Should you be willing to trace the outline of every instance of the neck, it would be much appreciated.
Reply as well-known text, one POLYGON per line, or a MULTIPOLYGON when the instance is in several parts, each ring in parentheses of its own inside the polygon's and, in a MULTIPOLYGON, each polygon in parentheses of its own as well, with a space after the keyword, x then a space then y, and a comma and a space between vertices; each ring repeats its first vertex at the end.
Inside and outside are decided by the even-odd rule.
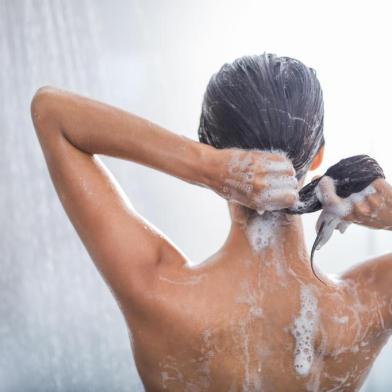
POLYGON ((223 248, 226 251, 231 255, 230 259, 234 260, 245 257, 257 262, 274 264, 276 262, 283 264, 283 269, 291 270, 298 275, 313 276, 310 264, 310 259, 305 242, 302 221, 300 216, 286 214, 279 212, 265 212, 262 216, 256 212, 240 206, 231 207, 232 224, 230 232, 223 248))

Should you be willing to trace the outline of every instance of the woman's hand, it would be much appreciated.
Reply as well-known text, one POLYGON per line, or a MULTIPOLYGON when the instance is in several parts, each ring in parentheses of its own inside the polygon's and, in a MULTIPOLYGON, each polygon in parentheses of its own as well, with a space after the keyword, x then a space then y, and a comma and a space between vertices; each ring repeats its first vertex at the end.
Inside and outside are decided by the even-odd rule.
POLYGON ((346 198, 340 198, 335 192, 335 188, 332 179, 326 176, 319 183, 317 191, 319 199, 323 206, 323 210, 318 220, 316 227, 317 232, 324 223, 324 240, 319 244, 318 250, 330 237, 334 229, 344 232, 350 223, 354 223, 365 226, 378 229, 392 229, 392 187, 384 179, 380 178, 374 181, 366 188, 360 192, 353 194, 346 198))
POLYGON ((285 157, 283 153, 274 153, 255 150, 229 149, 223 149, 221 150, 215 150, 216 156, 215 164, 212 170, 212 180, 210 186, 215 192, 229 201, 233 201, 262 213, 266 210, 270 211, 277 210, 294 206, 298 199, 298 182, 295 176, 295 170, 290 160, 285 157))
POLYGON ((350 213, 343 217, 344 221, 352 222, 369 227, 379 229, 392 229, 392 187, 385 179, 379 178, 370 185, 373 189, 373 192, 365 196, 362 200, 354 201, 350 213))

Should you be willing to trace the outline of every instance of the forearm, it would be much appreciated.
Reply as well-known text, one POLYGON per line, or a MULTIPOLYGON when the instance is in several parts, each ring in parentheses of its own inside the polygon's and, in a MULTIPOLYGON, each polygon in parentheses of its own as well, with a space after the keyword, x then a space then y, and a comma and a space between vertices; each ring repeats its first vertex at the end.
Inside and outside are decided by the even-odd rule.
POLYGON ((371 215, 371 219, 375 224, 376 227, 381 229, 392 230, 392 186, 388 182, 383 179, 375 180, 374 186, 378 192, 377 194, 378 200, 376 196, 373 200, 373 212, 371 215))
POLYGON ((213 148, 209 146, 193 141, 185 137, 177 135, 145 119, 107 104, 74 94, 63 90, 46 87, 37 91, 32 103, 32 112, 33 118, 42 117, 41 122, 46 122, 60 131, 67 140, 80 150, 90 154, 101 154, 128 160, 153 168, 191 183, 208 186, 210 179, 210 169, 215 157, 213 148))
MULTIPOLYGON (((55 145, 65 140, 80 150, 88 154, 101 154, 128 160, 153 168, 192 183, 207 187, 226 199, 256 210, 288 208, 296 203, 298 194, 294 168, 289 160, 282 155, 264 151, 251 150, 251 151, 234 148, 217 149, 175 134, 161 127, 135 115, 107 104, 56 88, 45 87, 38 90, 31 103, 32 118, 40 141, 51 141, 55 145), (270 184, 269 180, 271 175, 279 178, 283 176, 288 178, 288 185, 283 192, 278 183, 270 184)), ((47 142, 46 149, 50 149, 51 143, 47 142)))
POLYGON ((380 178, 371 183, 371 193, 366 198, 355 203, 352 208, 352 212, 348 215, 344 217, 344 220, 350 221, 368 227, 379 229, 392 230, 392 187, 388 182, 381 178, 380 178))

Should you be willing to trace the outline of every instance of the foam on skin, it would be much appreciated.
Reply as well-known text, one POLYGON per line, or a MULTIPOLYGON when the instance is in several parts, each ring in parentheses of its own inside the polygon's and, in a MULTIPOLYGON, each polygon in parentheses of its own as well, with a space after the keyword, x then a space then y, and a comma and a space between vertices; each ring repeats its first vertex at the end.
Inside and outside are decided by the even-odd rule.
POLYGON ((288 159, 286 153, 275 149, 272 153, 283 156, 286 160, 282 161, 275 161, 268 159, 262 159, 260 164, 269 172, 273 174, 267 175, 263 179, 266 185, 266 189, 260 192, 258 201, 264 208, 263 210, 259 209, 257 213, 261 214, 265 211, 273 211, 282 209, 287 207, 287 197, 290 196, 298 200, 298 193, 297 189, 298 185, 298 181, 295 176, 283 175, 278 176, 273 173, 289 170, 293 168, 291 163, 288 159))
POLYGON ((317 197, 323 206, 323 210, 317 223, 317 229, 318 231, 322 223, 324 223, 321 239, 316 249, 319 250, 330 238, 334 230, 337 229, 342 233, 346 230, 350 223, 342 220, 343 217, 349 215, 352 211, 354 204, 355 204, 363 200, 370 195, 377 192, 371 184, 360 192, 351 194, 348 198, 337 198, 335 188, 334 180, 328 176, 324 176, 320 181, 315 190, 317 197))
POLYGON ((332 319, 336 324, 347 324, 349 320, 347 315, 339 317, 337 316, 333 316, 332 319))
POLYGON ((279 210, 287 207, 287 200, 298 199, 298 182, 294 175, 283 175, 283 173, 288 171, 293 170, 293 166, 283 151, 275 150, 269 153, 282 156, 285 160, 274 160, 265 156, 255 161, 251 151, 243 155, 244 152, 234 151, 231 160, 228 165, 228 172, 230 177, 226 179, 222 191, 229 200, 237 200, 244 194, 249 196, 252 192, 256 193, 254 186, 255 175, 258 173, 263 173, 262 179, 264 186, 263 190, 254 196, 254 201, 258 208, 259 215, 266 211, 270 211, 279 210))
POLYGON ((281 161, 276 161, 269 159, 264 158, 260 161, 263 166, 263 167, 267 168, 269 172, 275 172, 289 170, 292 168, 292 165, 288 159, 286 153, 282 151, 278 150, 272 150, 271 153, 282 156, 287 160, 281 161))
POLYGON ((301 286, 300 295, 300 311, 299 315, 295 320, 292 329, 292 333, 295 339, 294 364, 295 371, 302 376, 306 376, 309 372, 314 360, 314 350, 313 346, 315 333, 318 323, 317 300, 313 294, 311 288, 307 286, 301 286))
POLYGON ((267 212, 262 215, 255 215, 248 223, 246 230, 248 240, 252 248, 256 253, 260 252, 271 244, 276 236, 278 230, 280 226, 280 214, 276 212, 267 212))
POLYGON ((263 310, 259 305, 255 292, 250 288, 249 284, 245 280, 241 285, 243 292, 236 299, 236 303, 241 304, 245 304, 249 305, 249 315, 254 319, 259 319, 263 318, 263 310))
POLYGON ((298 198, 298 193, 295 187, 291 186, 293 182, 285 179, 275 179, 275 185, 269 184, 268 182, 268 188, 260 193, 258 200, 259 204, 264 206, 263 210, 258 209, 259 215, 265 211, 273 211, 280 210, 287 207, 287 198, 290 197, 294 198, 298 198))

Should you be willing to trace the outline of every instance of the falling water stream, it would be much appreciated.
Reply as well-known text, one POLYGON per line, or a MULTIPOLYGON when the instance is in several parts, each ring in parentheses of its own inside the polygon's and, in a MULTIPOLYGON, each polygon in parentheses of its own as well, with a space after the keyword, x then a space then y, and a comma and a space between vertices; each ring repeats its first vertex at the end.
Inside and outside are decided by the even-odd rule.
POLYGON ((34 91, 42 85, 51 84, 94 96, 102 95, 102 83, 99 68, 97 21, 94 12, 93 1, 7 1, 0 0, 0 161, 0 206, 1 228, 0 251, 1 256, 0 291, 0 391, 137 391, 142 389, 132 361, 126 327, 111 295, 98 274, 61 207, 49 178, 46 166, 30 120, 29 105, 34 91))

